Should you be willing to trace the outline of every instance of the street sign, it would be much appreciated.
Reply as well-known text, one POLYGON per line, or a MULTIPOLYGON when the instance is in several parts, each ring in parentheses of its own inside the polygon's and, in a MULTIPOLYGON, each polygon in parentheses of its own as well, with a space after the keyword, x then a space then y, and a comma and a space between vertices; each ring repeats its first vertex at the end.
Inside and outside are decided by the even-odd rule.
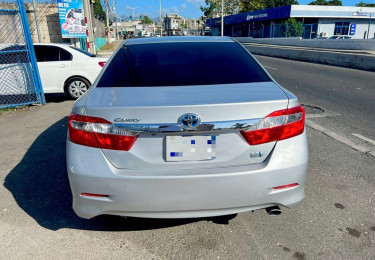
POLYGON ((57 0, 61 32, 62 34, 62 38, 86 38, 86 26, 84 13, 83 8, 83 0, 57 0))

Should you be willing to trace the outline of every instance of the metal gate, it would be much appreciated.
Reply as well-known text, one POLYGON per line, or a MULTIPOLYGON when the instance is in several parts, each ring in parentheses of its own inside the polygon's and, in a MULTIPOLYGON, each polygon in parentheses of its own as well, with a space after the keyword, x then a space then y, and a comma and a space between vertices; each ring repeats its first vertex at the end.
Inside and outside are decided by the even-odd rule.
POLYGON ((33 47, 29 25, 27 19, 24 0, 3 0, 0 4, 0 108, 39 103, 44 104, 45 100, 33 47))

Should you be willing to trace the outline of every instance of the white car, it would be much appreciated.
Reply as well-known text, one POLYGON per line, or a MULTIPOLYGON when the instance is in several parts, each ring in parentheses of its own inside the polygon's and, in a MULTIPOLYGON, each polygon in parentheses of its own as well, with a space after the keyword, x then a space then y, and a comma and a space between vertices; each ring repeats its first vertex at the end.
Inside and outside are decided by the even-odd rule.
POLYGON ((68 136, 66 149, 68 174, 73 196, 73 208, 79 217, 90 218, 104 214, 156 218, 185 218, 227 215, 265 208, 269 215, 280 215, 280 206, 291 208, 298 206, 304 198, 304 191, 308 160, 308 151, 306 133, 304 125, 305 111, 294 95, 277 84, 245 47, 229 37, 176 36, 172 37, 132 39, 124 42, 113 54, 89 92, 75 103, 68 121, 68 136))
POLYGON ((328 38, 329 39, 355 39, 351 36, 347 35, 334 35, 328 38))
POLYGON ((96 57, 92 54, 76 47, 64 44, 42 43, 44 44, 34 44, 34 48, 44 93, 66 93, 72 98, 76 99, 85 94, 100 72, 106 62, 107 58, 96 57))

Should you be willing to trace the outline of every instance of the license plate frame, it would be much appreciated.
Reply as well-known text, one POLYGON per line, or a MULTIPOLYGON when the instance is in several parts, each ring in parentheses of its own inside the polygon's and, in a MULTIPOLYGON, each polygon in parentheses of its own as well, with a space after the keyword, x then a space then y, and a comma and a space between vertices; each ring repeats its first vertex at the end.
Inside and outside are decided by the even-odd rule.
POLYGON ((191 135, 187 136, 165 136, 165 160, 168 162, 194 161, 203 161, 212 160, 216 159, 216 146, 217 136, 207 135, 196 135, 192 136, 191 135))

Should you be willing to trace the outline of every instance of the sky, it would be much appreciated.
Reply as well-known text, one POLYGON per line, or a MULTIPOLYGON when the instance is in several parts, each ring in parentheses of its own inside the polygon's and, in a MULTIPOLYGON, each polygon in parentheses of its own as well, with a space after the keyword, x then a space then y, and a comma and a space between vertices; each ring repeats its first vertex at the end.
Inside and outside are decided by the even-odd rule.
MULTIPOLYGON (((159 17, 159 0, 115 0, 116 12, 118 16, 126 15, 127 16, 131 15, 133 12, 130 8, 126 8, 126 6, 136 8, 134 11, 135 17, 137 17, 141 14, 149 16, 150 18, 154 18, 159 17)), ((161 0, 162 11, 163 15, 171 13, 175 13, 187 18, 197 18, 203 15, 199 7, 206 4, 204 0, 161 0)), ((362 0, 342 0, 344 6, 354 6, 362 0)), ((297 0, 301 4, 307 4, 314 0, 297 0)), ((364 0, 364 2, 371 2, 375 0, 364 0)), ((112 5, 113 0, 109 0, 109 4, 112 5)))

